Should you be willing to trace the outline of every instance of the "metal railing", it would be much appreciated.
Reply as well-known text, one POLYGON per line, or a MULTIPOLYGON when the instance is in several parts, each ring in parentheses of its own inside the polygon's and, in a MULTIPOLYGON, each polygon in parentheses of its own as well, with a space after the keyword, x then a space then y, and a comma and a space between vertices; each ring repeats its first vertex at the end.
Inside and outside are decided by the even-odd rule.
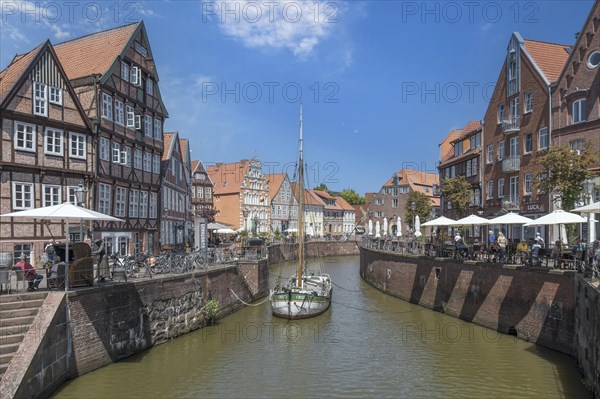
POLYGON ((502 129, 503 133, 510 133, 515 132, 520 130, 520 116, 509 116, 508 119, 504 119, 502 122, 502 129))
POLYGON ((518 172, 520 169, 520 158, 518 157, 510 157, 512 158, 507 158, 502 161, 502 171, 505 172, 518 172))

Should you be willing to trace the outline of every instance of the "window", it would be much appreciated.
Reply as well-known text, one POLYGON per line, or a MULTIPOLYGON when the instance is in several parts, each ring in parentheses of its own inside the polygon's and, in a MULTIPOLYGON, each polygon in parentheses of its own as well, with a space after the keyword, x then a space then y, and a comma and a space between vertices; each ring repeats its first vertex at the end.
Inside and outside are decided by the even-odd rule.
POLYGON ((533 175, 531 174, 526 174, 524 177, 524 193, 525 195, 529 195, 532 193, 533 181, 533 175))
POLYGON ((45 154, 63 156, 63 131, 58 129, 46 128, 45 131, 44 146, 44 150, 45 154))
POLYGON ((141 84, 141 72, 140 68, 136 66, 132 66, 131 69, 131 77, 130 81, 133 85, 140 86, 141 84))
POLYGON ((587 118, 586 99, 581 99, 574 101, 572 105, 572 123, 577 123, 582 122, 587 120, 587 118))
POLYGON ((524 154, 528 154, 532 152, 532 133, 526 133, 524 136, 524 154))
POLYGON ((488 181, 487 184, 487 199, 492 199, 493 197, 493 181, 488 181))
POLYGON ((122 187, 118 187, 116 188, 115 199, 115 216, 118 217, 124 217, 126 216, 125 209, 126 197, 127 193, 127 189, 122 187))
POLYGON ((67 189, 67 201, 72 204, 76 204, 77 202, 76 193, 78 189, 78 187, 76 186, 68 186, 67 189))
POLYGON ((48 206, 59 205, 61 202, 61 186, 57 185, 42 185, 43 197, 43 206, 48 206))
POLYGON ((212 191, 211 187, 205 187, 205 198, 208 200, 210 200, 212 196, 212 191))
POLYGON ((111 186, 107 184, 99 184, 98 207, 98 212, 106 214, 110 214, 111 194, 111 186))
POLYGON ((153 80, 149 78, 146 81, 146 91, 148 95, 153 95, 153 80))
POLYGON ((588 58, 588 62, 587 63, 589 68, 593 69, 599 66, 600 64, 600 51, 593 51, 588 58))
POLYGON ((143 163, 143 170, 146 172, 151 172, 152 170, 152 154, 147 152, 144 152, 143 163))
POLYGON ((506 142, 502 141, 498 143, 498 159, 499 161, 504 159, 505 155, 505 143, 506 142))
POLYGON ((55 87, 50 86, 49 89, 49 102, 54 104, 61 105, 62 105, 62 89, 55 87))
POLYGON ((144 118, 144 128, 145 136, 152 137, 153 137, 153 132, 152 117, 148 115, 145 115, 144 118))
POLYGON ((100 140, 100 147, 99 156, 101 160, 108 161, 110 160, 109 154, 110 142, 107 138, 101 137, 100 140))
POLYGON ((148 216, 148 192, 146 191, 140 191, 139 213, 139 218, 147 218, 148 216))
POLYGON ((121 78, 127 81, 129 81, 129 65, 123 61, 121 63, 121 78))
POLYGON ((127 121, 126 126, 129 128, 135 128, 135 119, 134 108, 130 106, 126 106, 126 113, 127 121))
POLYGON ((31 251, 32 245, 30 244, 14 244, 13 249, 13 259, 20 259, 18 258, 22 255, 28 256, 26 257, 31 257, 31 251))
POLYGON ((31 209, 34 207, 33 200, 33 183, 25 183, 13 182, 13 193, 12 197, 13 201, 13 209, 18 210, 27 209, 31 209))
POLYGON ((121 125, 125 124, 124 123, 124 103, 118 100, 115 100, 115 122, 121 125))
POLYGON ((531 91, 525 93, 525 100, 524 109, 524 113, 532 112, 533 108, 533 92, 531 91))
POLYGON ((131 154, 132 148, 129 146, 124 146, 124 149, 121 154, 121 164, 131 167, 131 154))
MULTIPOLYGON (((539 184, 543 181, 547 179, 548 175, 547 173, 540 173, 538 176, 538 184, 539 184)), ((538 193, 543 194, 546 192, 546 191, 542 189, 538 189, 538 193)))
POLYGON ((500 104, 498 107, 497 113, 497 117, 498 119, 497 121, 500 125, 505 118, 505 108, 504 104, 500 104))
POLYGON ((399 203, 399 200, 397 198, 393 198, 395 199, 392 199, 392 207, 397 208, 399 203))
POLYGON ((542 150, 548 148, 549 144, 549 141, 548 128, 546 127, 539 130, 538 150, 542 150))
POLYGON ((129 201, 129 217, 136 218, 138 217, 139 201, 139 191, 137 190, 130 190, 129 201))
POLYGON ((150 193, 149 210, 149 218, 154 219, 158 218, 157 217, 157 193, 152 192, 150 193))
POLYGON ((519 138, 520 137, 516 136, 510 139, 509 150, 509 158, 518 158, 519 156, 519 138))
POLYGON ((115 163, 120 163, 121 155, 120 144, 116 142, 113 142, 112 145, 112 162, 115 163))
POLYGON ((69 134, 70 144, 69 146, 70 150, 69 155, 74 158, 85 159, 86 157, 86 135, 77 133, 71 132, 69 134))
POLYGON ((161 160, 159 155, 154 154, 152 160, 152 172, 156 174, 160 174, 160 164, 161 160))
POLYGON ((111 120, 113 119, 113 112, 112 97, 109 95, 103 92, 102 97, 102 117, 111 120))
POLYGON ((142 151, 139 149, 135 149, 134 152, 134 168, 140 170, 142 169, 142 151))
POLYGON ((463 145, 462 141, 460 141, 454 144, 454 156, 458 156, 462 154, 462 151, 463 145))
POLYGON ((481 133, 478 133, 470 137, 470 149, 472 150, 481 146, 481 133))
POLYGON ((34 86, 33 90, 34 94, 34 115, 47 116, 48 112, 47 101, 47 86, 44 84, 38 82, 34 82, 34 86))
POLYGON ((494 148, 493 144, 489 144, 487 147, 487 164, 492 164, 494 161, 494 148))
POLYGON ((510 177, 509 190, 509 201, 514 204, 518 204, 519 203, 518 192, 519 177, 517 176, 512 176, 510 177))
POLYGON ((162 127, 161 120, 157 119, 155 119, 154 122, 154 138, 158 140, 162 140, 162 127))
POLYGON ((31 124, 28 124, 20 122, 15 122, 15 132, 14 145, 15 149, 33 152, 35 152, 35 126, 31 124))
POLYGON ((576 152, 579 154, 582 152, 585 146, 585 142, 583 139, 579 139, 577 140, 571 141, 569 144, 571 150, 576 152))
POLYGON ((502 178, 498 180, 498 198, 503 198, 504 196, 504 178, 502 178))

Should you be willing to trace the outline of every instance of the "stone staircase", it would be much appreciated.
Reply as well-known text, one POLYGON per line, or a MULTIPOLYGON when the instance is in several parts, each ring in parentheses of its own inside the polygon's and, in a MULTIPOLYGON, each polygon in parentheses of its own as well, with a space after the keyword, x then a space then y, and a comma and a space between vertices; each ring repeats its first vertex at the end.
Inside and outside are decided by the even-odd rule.
POLYGON ((11 360, 18 349, 24 337, 48 294, 47 292, 30 292, 14 295, 4 295, 0 296, 0 381, 8 366, 11 360))

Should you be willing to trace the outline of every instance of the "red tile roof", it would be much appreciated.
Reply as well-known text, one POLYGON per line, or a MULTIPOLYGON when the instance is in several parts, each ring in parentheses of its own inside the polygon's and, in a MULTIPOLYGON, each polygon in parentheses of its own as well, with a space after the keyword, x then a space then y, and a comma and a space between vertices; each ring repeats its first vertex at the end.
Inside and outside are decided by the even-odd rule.
POLYGON ((341 208, 346 211, 352 211, 356 212, 355 208, 351 205, 342 197, 336 197, 336 203, 338 203, 341 208))
POLYGON ((0 103, 3 102, 8 94, 14 86, 20 79, 31 62, 42 48, 43 43, 32 50, 30 52, 15 56, 12 61, 4 70, 0 72, 0 103))
POLYGON ((209 166, 207 172, 214 184, 214 194, 217 195, 232 194, 239 193, 241 189, 241 184, 244 179, 245 174, 250 170, 250 163, 247 159, 242 161, 228 164, 219 163, 209 166))
POLYGON ((569 56, 567 49, 571 49, 571 46, 542 42, 531 40, 524 40, 525 49, 533 59, 546 77, 549 82, 555 82, 558 78, 569 56))
POLYGON ((269 197, 272 201, 278 193, 281 187, 287 176, 286 174, 266 174, 265 176, 269 183, 268 182, 269 192, 269 197))
POLYGON ((142 22, 136 22, 131 24, 95 33, 58 44, 54 46, 56 52, 70 80, 95 74, 103 75, 107 72, 118 56, 122 53, 135 31, 142 22))
POLYGON ((457 138, 461 137, 463 133, 463 129, 454 129, 449 133, 439 145, 440 149, 440 161, 443 162, 450 158, 454 155, 454 151, 453 147, 451 143, 457 139, 457 138))
POLYGON ((162 156, 162 160, 164 161, 168 159, 170 150, 171 142, 175 133, 170 133, 164 132, 163 135, 163 140, 164 148, 162 156))

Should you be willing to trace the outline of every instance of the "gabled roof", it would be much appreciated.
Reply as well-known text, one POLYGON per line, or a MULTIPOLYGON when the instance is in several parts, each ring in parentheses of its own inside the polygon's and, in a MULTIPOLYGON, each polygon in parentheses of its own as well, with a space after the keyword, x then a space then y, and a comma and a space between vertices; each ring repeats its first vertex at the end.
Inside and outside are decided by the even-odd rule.
MULTIPOLYGON (((435 184, 439 184, 439 175, 436 173, 431 173, 409 169, 403 169, 395 174, 398 178, 398 185, 404 185, 408 184, 411 190, 423 193, 430 197, 433 197, 433 190, 430 188, 435 184)), ((393 187, 394 185, 393 177, 384 184, 384 187, 393 187)))
POLYGON ((250 170, 250 162, 247 160, 242 160, 239 162, 231 163, 227 164, 219 163, 209 166, 207 171, 214 183, 214 194, 216 195, 233 194, 241 192, 241 184, 245 178, 245 174, 250 170))
POLYGON ((164 150, 162 156, 162 160, 164 161, 170 159, 172 151, 172 144, 173 138, 176 133, 170 132, 163 132, 163 140, 164 150))
POLYGON ((459 141, 464 140, 470 136, 477 131, 481 131, 482 129, 481 122, 479 121, 471 121, 467 123, 467 124, 462 130, 463 132, 459 137, 452 141, 452 143, 455 143, 459 141))
POLYGON ((194 160, 192 161, 191 162, 191 173, 192 177, 193 177, 195 173, 202 173, 206 174, 206 180, 208 180, 213 186, 214 184, 209 174, 207 172, 202 162, 198 160, 194 160))
POLYGON ((349 211, 356 212, 355 207, 349 204, 344 198, 340 196, 341 197, 336 197, 336 203, 345 211, 349 211))
POLYGON ((331 196, 328 192, 320 190, 310 190, 312 193, 314 195, 320 199, 323 202, 325 209, 330 210, 343 210, 339 204, 337 202, 337 197, 335 197, 331 196), (332 205, 328 204, 326 200, 333 200, 334 204, 332 205))
POLYGON ((268 182, 269 193, 269 197, 271 201, 275 198, 279 191, 283 183, 287 178, 287 174, 266 174, 265 177, 268 182))
POLYGON ((0 74, 0 104, 2 104, 10 92, 20 79, 31 64, 36 55, 40 53, 45 44, 41 44, 27 53, 16 55, 11 62, 0 74))
POLYGON ((558 79, 563 68, 570 54, 569 50, 572 48, 571 46, 530 40, 524 40, 524 48, 545 76, 549 83, 555 82, 558 79))
POLYGON ((117 59, 126 49, 132 38, 134 33, 144 23, 140 21, 131 24, 94 33, 67 41, 56 45, 55 49, 63 65, 70 80, 92 75, 99 75, 104 76, 110 69, 113 64, 117 59))
MULTIPOLYGON (((325 203, 316 195, 312 192, 314 190, 304 189, 304 205, 314 205, 318 206, 325 207, 325 203)), ((299 187, 297 182, 293 183, 292 184, 292 189, 295 197, 298 199, 298 195, 297 195, 299 187)))
POLYGON ((454 153, 453 147, 451 143, 464 134, 462 129, 455 129, 450 131, 443 141, 439 144, 440 150, 440 162, 443 162, 448 159, 452 157, 454 153))

